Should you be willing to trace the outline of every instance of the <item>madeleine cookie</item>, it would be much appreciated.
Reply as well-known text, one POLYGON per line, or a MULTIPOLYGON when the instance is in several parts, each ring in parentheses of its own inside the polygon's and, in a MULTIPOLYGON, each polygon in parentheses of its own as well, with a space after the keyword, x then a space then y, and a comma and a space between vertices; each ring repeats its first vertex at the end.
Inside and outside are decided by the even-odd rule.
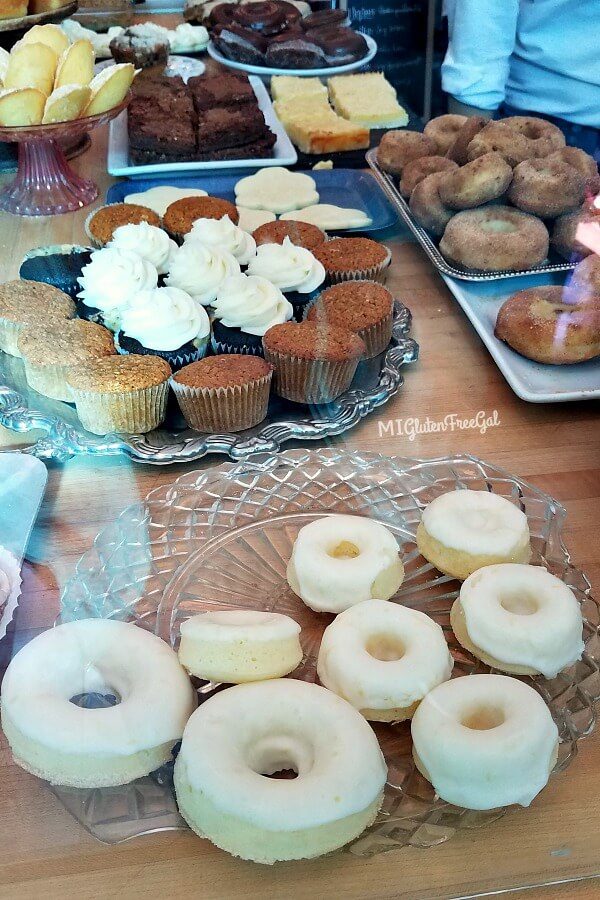
POLYGON ((35 43, 25 43, 16 46, 11 52, 4 81, 4 89, 19 88, 36 88, 47 97, 52 91, 57 63, 57 57, 55 51, 45 44, 35 43))
POLYGON ((46 100, 46 95, 36 88, 16 88, 5 91, 0 96, 0 125, 7 127, 20 127, 41 124, 46 100))
POLYGON ((91 98, 84 112, 86 117, 98 115, 119 105, 125 98, 136 74, 134 65, 127 63, 123 63, 108 67, 97 74, 90 82, 91 98))
POLYGON ((69 45, 69 39, 63 30, 57 24, 45 24, 43 25, 35 25, 27 31, 21 40, 21 43, 40 43, 48 46, 55 52, 57 60, 69 45))
POLYGON ((93 78, 95 55, 92 44, 87 40, 81 38, 66 48, 59 58, 54 84, 54 88, 72 84, 89 85, 93 78))
POLYGON ((71 121, 80 117, 89 100, 91 92, 89 86, 79 85, 65 85, 54 90, 46 101, 43 114, 42 124, 50 124, 71 121))

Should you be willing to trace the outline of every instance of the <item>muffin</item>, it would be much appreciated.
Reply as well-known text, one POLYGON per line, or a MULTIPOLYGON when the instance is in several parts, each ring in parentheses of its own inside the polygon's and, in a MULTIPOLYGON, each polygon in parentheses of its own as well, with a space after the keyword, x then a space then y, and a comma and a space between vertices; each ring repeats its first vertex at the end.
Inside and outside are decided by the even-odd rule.
POLYGON ((293 307, 277 287, 263 277, 240 274, 227 278, 222 284, 213 306, 213 325, 212 346, 215 353, 243 353, 262 355, 262 337, 271 327, 289 320, 293 317, 293 307))
POLYGON ((143 23, 125 28, 111 40, 109 46, 111 54, 116 63, 132 63, 137 68, 148 68, 152 66, 166 65, 170 51, 169 34, 167 30, 152 23, 143 23))
POLYGON ((312 224, 298 221, 277 220, 266 223, 257 228, 252 235, 257 245, 272 243, 282 244, 287 236, 293 244, 313 251, 325 242, 327 237, 324 231, 312 224))
POLYGON ((71 370, 67 377, 67 384, 78 415, 84 428, 95 434, 105 434, 109 432, 145 433, 158 427, 165 418, 168 394, 168 381, 171 371, 167 362, 156 356, 129 355, 125 356, 111 356, 90 361, 71 370))
POLYGON ((77 312, 82 318, 97 322, 114 331, 118 330, 121 312, 128 305, 131 298, 139 292, 156 288, 158 281, 158 272, 154 265, 134 252, 110 246, 93 252, 89 263, 83 267, 81 274, 77 279, 80 289, 77 295, 77 312))
POLYGON ((30 387, 42 394, 53 399, 71 401, 71 395, 66 380, 67 376, 72 368, 91 360, 116 354, 112 334, 105 328, 97 324, 78 319, 51 325, 40 328, 39 325, 26 327, 19 336, 18 349, 24 361, 26 378, 30 387))
POLYGON ((391 251, 385 246, 367 238, 357 237, 335 238, 316 248, 315 255, 325 268, 328 285, 351 280, 370 280, 384 283, 387 276, 387 271, 392 259, 391 251))
POLYGON ((199 219, 220 219, 224 216, 228 216, 231 222, 236 226, 239 221, 239 214, 235 205, 229 201, 207 195, 202 197, 195 196, 182 198, 169 205, 163 218, 164 227, 172 238, 181 243, 186 234, 190 232, 195 221, 199 219))
POLYGON ((236 354, 228 354, 209 357, 184 367, 171 378, 171 385, 175 393, 181 411, 188 425, 193 429, 204 432, 235 432, 250 428, 260 423, 266 416, 273 370, 271 365, 259 356, 236 354))
POLYGON ((346 329, 331 325, 321 325, 314 322, 289 323, 274 326, 263 337, 264 358, 275 367, 274 390, 280 397, 300 403, 326 403, 335 399, 350 386, 359 362, 365 351, 365 344, 359 336, 346 329))
POLYGON ((74 318, 76 309, 75 304, 69 296, 52 286, 36 281, 15 280, 0 285, 0 349, 10 355, 20 357, 18 346, 18 338, 24 327, 31 325, 43 326, 58 324, 74 318))
POLYGON ((306 321, 346 328, 359 336, 366 345, 365 358, 369 359, 378 355, 388 348, 392 335, 393 313, 393 298, 390 292, 380 283, 368 281, 351 281, 334 285, 323 292, 307 312, 306 321))
POLYGON ((33 249, 26 254, 19 269, 20 279, 49 284, 76 300, 80 288, 78 280, 84 266, 90 263, 92 252, 91 248, 69 244, 42 247, 33 249))
POLYGON ((281 290, 292 305, 296 319, 301 321, 310 302, 315 299, 325 280, 325 269, 313 253, 305 248, 294 245, 286 235, 281 244, 263 244, 257 247, 256 256, 248 263, 247 274, 264 278, 281 290))
POLYGON ((160 217, 152 210, 146 207, 135 204, 125 203, 116 203, 111 205, 103 206, 92 212, 86 221, 85 226, 86 233, 95 247, 103 247, 111 240, 116 229, 125 225, 144 222, 160 228, 161 222, 160 217))

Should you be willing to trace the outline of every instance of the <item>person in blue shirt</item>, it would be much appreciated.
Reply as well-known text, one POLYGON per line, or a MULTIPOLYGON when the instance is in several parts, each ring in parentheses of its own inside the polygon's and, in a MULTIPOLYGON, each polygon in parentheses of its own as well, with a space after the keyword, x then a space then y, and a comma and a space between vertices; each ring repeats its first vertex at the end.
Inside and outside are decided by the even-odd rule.
POLYGON ((600 0, 445 0, 443 12, 448 17, 449 45, 442 67, 442 87, 449 95, 449 112, 492 116, 537 115, 550 120, 563 130, 568 144, 580 147, 600 161, 600 0))

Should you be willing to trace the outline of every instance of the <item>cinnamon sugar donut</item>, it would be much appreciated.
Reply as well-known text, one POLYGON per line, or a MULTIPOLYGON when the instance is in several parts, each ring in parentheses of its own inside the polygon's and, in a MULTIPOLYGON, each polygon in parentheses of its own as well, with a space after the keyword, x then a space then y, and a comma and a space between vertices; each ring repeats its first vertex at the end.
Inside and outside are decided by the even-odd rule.
POLYGON ((449 260, 467 268, 483 271, 517 271, 535 266, 544 260, 548 253, 549 237, 547 229, 541 220, 510 207, 498 205, 480 209, 465 210, 454 215, 445 229, 439 248, 443 255, 449 260))
POLYGON ((529 141, 532 152, 530 156, 544 157, 555 151, 565 147, 565 138, 563 133, 559 128, 543 118, 520 116, 512 116, 500 120, 501 124, 508 126, 511 130, 523 136, 529 141))
POLYGON ((440 181, 439 191, 442 202, 453 209, 466 209, 480 206, 503 195, 509 186, 513 176, 513 171, 500 154, 492 152, 480 157, 450 173, 446 174, 440 181))
POLYGON ((576 208, 582 203, 585 193, 585 179, 578 171, 568 164, 559 160, 549 161, 545 158, 524 160, 514 168, 513 179, 508 192, 508 199, 518 208, 526 212, 545 218, 553 218, 576 208))
POLYGON ((414 131, 394 130, 386 133, 383 137, 377 151, 377 159, 380 166, 383 170, 392 174, 400 175, 405 165, 411 160, 436 154, 435 144, 425 135, 414 131))
POLYGON ((584 151, 576 147, 569 146, 553 152, 546 158, 549 162, 555 160, 564 162, 570 165, 578 171, 585 179, 585 185, 586 191, 593 195, 597 194, 600 190, 600 176, 598 172, 598 166, 595 159, 584 151))
POLYGON ((471 161, 487 153, 494 151, 499 153, 511 167, 533 156, 533 150, 528 139, 516 131, 499 122, 488 122, 482 130, 478 132, 469 144, 467 150, 467 159, 471 161))
POLYGON ((446 206, 441 199, 439 191, 441 181, 447 176, 445 172, 437 172, 426 177, 416 185, 410 197, 409 207, 415 219, 419 225, 436 236, 441 236, 453 216, 453 211, 446 206))
POLYGON ((427 176, 436 172, 449 172, 458 168, 457 163, 442 156, 429 156, 411 160, 403 169, 400 184, 400 191, 403 197, 409 198, 417 184, 423 180, 427 176))
POLYGON ((495 329, 496 337, 504 341, 520 354, 538 362, 555 365, 570 364, 588 360, 600 355, 600 296, 591 296, 579 302, 567 302, 561 286, 543 286, 517 292, 503 304, 498 314, 495 329))
POLYGON ((593 252, 589 247, 581 243, 577 238, 577 230, 580 224, 592 223, 597 219, 600 227, 600 220, 587 209, 582 209, 559 216, 555 221, 551 234, 550 244, 559 255, 568 260, 574 256, 585 257, 593 252))
POLYGON ((465 165, 468 161, 467 150, 469 145, 475 136, 488 124, 489 120, 481 116, 473 116, 468 118, 462 127, 458 132, 454 141, 447 151, 446 156, 460 165, 465 165))
POLYGON ((467 116, 452 114, 445 114, 432 119, 424 126, 424 134, 433 141, 436 147, 436 152, 441 155, 445 155, 454 142, 459 132, 467 120, 467 116))

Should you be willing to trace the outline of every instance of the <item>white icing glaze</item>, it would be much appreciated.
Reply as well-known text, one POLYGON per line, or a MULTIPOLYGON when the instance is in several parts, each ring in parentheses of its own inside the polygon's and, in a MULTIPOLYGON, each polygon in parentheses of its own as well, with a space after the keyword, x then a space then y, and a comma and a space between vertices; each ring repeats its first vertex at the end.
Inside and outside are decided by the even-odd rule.
POLYGON ((279 831, 293 831, 335 821, 364 809, 375 800, 385 785, 387 769, 374 732, 362 716, 347 703, 322 687, 293 679, 274 679, 236 686, 219 693, 204 702, 187 722, 177 765, 184 766, 193 789, 200 791, 225 813, 235 815, 259 827, 279 831), (261 777, 290 767, 296 768, 299 776, 291 781, 261 777))
POLYGON ((424 696, 436 685, 450 678, 453 664, 441 627, 425 614, 388 601, 373 599, 364 601, 340 613, 324 632, 319 653, 317 671, 322 684, 352 704, 355 708, 380 710, 409 707, 424 696), (378 639, 402 648, 402 656, 398 659, 379 659, 368 651, 372 641, 378 639))
POLYGON ((185 237, 184 241, 197 240, 206 246, 221 252, 225 251, 234 256, 241 265, 247 264, 256 253, 256 244, 252 236, 236 225, 230 219, 226 214, 221 219, 207 218, 201 218, 194 221, 191 231, 185 237))
POLYGON ((574 594, 565 584, 542 567, 514 564, 498 564, 478 569, 463 584, 459 595, 468 633, 474 645, 501 662, 530 667, 550 678, 581 657, 584 647, 582 636, 583 625, 580 607, 574 594), (537 605, 537 610, 528 614, 513 613, 503 603, 509 606, 520 601, 528 610, 537 605))
POLYGON ((130 337, 135 339, 148 349, 160 351, 170 351, 178 349, 190 341, 201 340, 210 334, 210 323, 206 312, 203 307, 184 291, 173 287, 163 287, 141 292, 131 298, 130 305, 121 313, 121 330, 130 337))
POLYGON ((557 728, 541 696, 530 686, 516 679, 500 675, 483 674, 457 678, 437 686, 421 702, 412 720, 413 749, 439 796, 453 804, 471 809, 491 809, 515 803, 528 806, 547 782, 553 764, 558 738, 557 728), (502 724, 486 729, 467 727, 463 722, 481 710, 497 712, 502 724))
POLYGON ((82 268, 82 275, 77 280, 82 289, 77 296, 88 306, 98 308, 104 313, 114 313, 120 311, 127 306, 133 295, 141 291, 155 288, 158 281, 158 274, 155 266, 130 251, 107 247, 92 253, 90 264, 82 268))
POLYGON ((233 609, 210 611, 194 616, 181 624, 181 635, 187 638, 218 642, 243 641, 278 641, 294 637, 300 633, 300 625, 291 617, 277 613, 254 610, 233 609))
POLYGON ((294 245, 287 236, 281 244, 262 244, 257 248, 255 257, 249 262, 247 271, 249 275, 257 275, 265 278, 283 291, 296 291, 300 293, 310 293, 318 288, 325 280, 325 270, 323 266, 308 249, 294 245))
POLYGON ((178 200, 186 197, 197 196, 207 196, 207 192, 201 189, 189 188, 184 188, 167 185, 154 187, 142 192, 132 193, 125 196, 124 201, 126 203, 142 205, 155 211, 161 217, 164 215, 169 205, 178 200))
POLYGON ((455 490, 437 497, 423 511, 422 521, 429 535, 446 546, 458 550, 463 550, 474 555, 508 555, 529 539, 529 530, 526 515, 503 496, 485 491, 455 490))
POLYGON ((196 300, 204 306, 212 304, 215 299, 224 280, 230 276, 240 274, 240 266, 238 262, 230 253, 218 251, 205 246, 196 240, 189 240, 182 245, 173 256, 169 275, 166 280, 166 285, 180 288, 188 293, 196 300))
POLYGON ((2 709, 24 735, 50 749, 67 754, 130 755, 179 738, 195 704, 191 685, 173 650, 156 636, 134 625, 113 620, 87 619, 68 623, 49 630, 36 637, 15 655, 6 672, 2 687, 2 709), (101 709, 84 709, 70 702, 72 696, 93 691, 116 691, 122 701, 117 706, 101 709))
POLYGON ((203 49, 208 44, 209 38, 207 29, 203 26, 194 26, 189 23, 186 22, 178 24, 175 29, 168 32, 171 51, 180 53, 203 49))
POLYGON ((293 308, 278 288, 264 278, 239 274, 227 278, 222 284, 214 304, 214 316, 226 326, 236 328, 253 335, 264 335, 270 327, 290 320, 293 316, 293 308))
POLYGON ((111 240, 107 246, 128 250, 135 253, 155 266, 159 275, 166 274, 169 270, 173 255, 178 249, 177 244, 161 229, 146 222, 142 222, 138 224, 126 224, 115 229, 111 240))
POLYGON ((306 222, 319 227, 324 230, 346 229, 350 228, 367 227, 372 224, 372 220, 362 209, 346 208, 330 204, 315 204, 304 209, 284 213, 280 218, 284 220, 289 220, 306 222))
POLYGON ((243 230, 251 234, 262 225, 276 220, 275 214, 266 210, 254 210, 238 205, 237 208, 239 215, 239 227, 243 230))
POLYGON ((302 173, 292 172, 282 167, 272 167, 263 169, 252 175, 240 179, 235 186, 236 203, 252 209, 262 209, 269 210, 274 213, 281 213, 294 209, 303 208, 319 201, 319 197, 314 179, 310 176, 302 173))

